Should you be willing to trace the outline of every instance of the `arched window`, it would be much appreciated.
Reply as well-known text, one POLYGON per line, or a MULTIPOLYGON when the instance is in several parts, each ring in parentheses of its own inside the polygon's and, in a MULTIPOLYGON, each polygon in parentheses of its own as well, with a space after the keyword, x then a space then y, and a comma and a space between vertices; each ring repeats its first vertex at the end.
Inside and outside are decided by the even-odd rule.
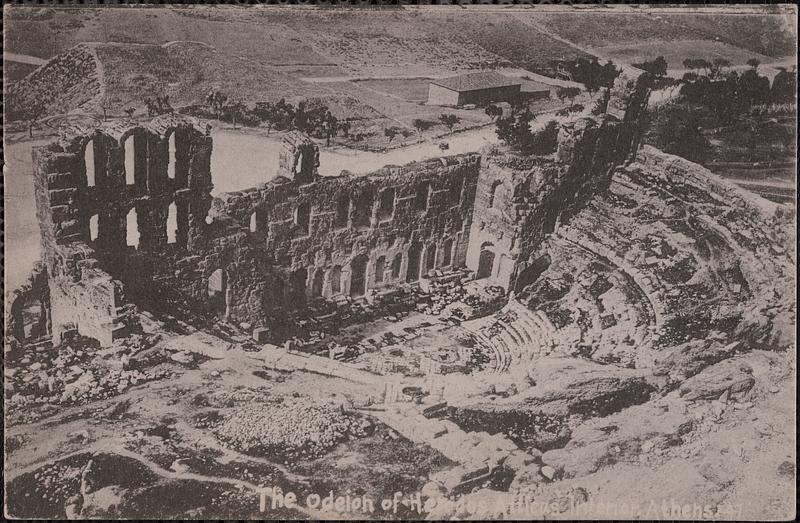
POLYGON ((350 197, 346 194, 341 194, 337 202, 336 215, 334 225, 337 228, 343 228, 348 225, 350 205, 350 197))
POLYGON ((124 141, 123 144, 125 159, 124 166, 126 185, 135 185, 135 160, 136 156, 134 135, 130 134, 124 141))
POLYGON ((178 214, 176 202, 172 202, 169 206, 168 210, 167 223, 167 240, 168 244, 173 244, 177 242, 178 222, 177 214, 178 214))
POLYGON ((430 184, 427 182, 419 182, 416 187, 416 191, 414 199, 414 209, 422 211, 427 210, 428 206, 429 195, 430 189, 430 184))
POLYGON ((394 211, 395 191, 393 188, 389 188, 382 191, 380 195, 379 210, 378 216, 380 221, 392 219, 394 211))
POLYGON ((87 179, 87 186, 92 187, 96 185, 95 170, 95 161, 94 144, 93 140, 89 140, 85 146, 84 153, 84 157, 85 171, 87 179))
POLYGON ((169 135, 168 142, 168 156, 167 175, 169 179, 175 179, 176 165, 176 152, 175 135, 174 131, 169 135))
POLYGON ((127 215, 126 220, 126 242, 127 246, 136 248, 138 249, 140 239, 140 235, 138 225, 138 216, 135 208, 132 208, 127 215))
POLYGON ((451 265, 452 258, 453 240, 451 239, 446 239, 443 245, 443 258, 441 264, 443 266, 447 266, 451 265))
POLYGON ((359 196, 355 202, 355 207, 353 215, 353 226, 357 228, 367 228, 371 226, 373 196, 368 192, 364 192, 359 196))
POLYGON ((450 196, 451 204, 456 205, 461 203, 463 188, 466 179, 462 176, 457 176, 451 180, 450 191, 450 196))
POLYGON ((98 214, 95 214, 90 217, 89 225, 90 237, 90 241, 93 242, 97 240, 99 233, 99 218, 98 214))
POLYGON ((499 206, 499 202, 501 190, 498 190, 502 184, 500 180, 493 182, 490 189, 489 200, 489 208, 495 208, 499 206))
POLYGON ((381 256, 376 260, 375 271, 375 282, 378 283, 383 282, 384 278, 384 274, 386 262, 386 256, 381 256))
POLYGON ((307 236, 310 232, 310 221, 311 207, 309 203, 302 203, 297 208, 295 212, 295 218, 294 222, 297 227, 298 234, 302 236, 307 236))

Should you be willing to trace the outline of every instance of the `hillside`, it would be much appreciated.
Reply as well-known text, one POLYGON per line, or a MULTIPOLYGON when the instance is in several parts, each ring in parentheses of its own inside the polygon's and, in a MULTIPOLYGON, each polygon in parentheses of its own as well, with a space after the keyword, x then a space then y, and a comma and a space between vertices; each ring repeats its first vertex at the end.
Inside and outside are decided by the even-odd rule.
POLYGON ((660 13, 655 8, 645 12, 625 14, 619 13, 605 13, 593 10, 535 15, 535 19, 560 36, 581 45, 594 47, 651 41, 674 42, 693 40, 725 43, 750 52, 777 58, 793 55, 795 50, 795 38, 785 16, 778 13, 746 16, 740 14, 707 14, 699 17, 694 13, 685 14, 670 12, 660 13))

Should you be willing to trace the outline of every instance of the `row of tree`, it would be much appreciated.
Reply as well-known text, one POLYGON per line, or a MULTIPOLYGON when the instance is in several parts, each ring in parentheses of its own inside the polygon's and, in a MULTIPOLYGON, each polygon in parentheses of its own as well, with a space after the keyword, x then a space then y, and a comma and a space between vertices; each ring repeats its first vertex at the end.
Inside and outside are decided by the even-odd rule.
MULTIPOLYGON (((719 58, 713 60, 697 59, 685 59, 682 64, 688 70, 679 80, 666 77, 667 64, 662 56, 652 61, 633 65, 651 73, 655 78, 655 87, 679 87, 681 96, 677 101, 649 112, 645 140, 668 153, 679 155, 693 161, 704 162, 712 149, 703 132, 703 128, 731 124, 739 117, 752 113, 754 107, 794 102, 796 93, 796 72, 781 68, 770 84, 769 78, 758 73, 760 62, 754 58, 747 61, 749 68, 740 74, 733 69, 730 61, 719 58)), ((750 129, 749 135, 752 140, 758 136, 758 129, 750 129)), ((750 127, 756 124, 750 121, 750 127)))
POLYGON ((650 73, 654 78, 654 88, 679 88, 683 101, 697 108, 706 108, 716 124, 723 125, 729 124, 738 116, 751 112, 754 107, 772 104, 788 103, 794 101, 796 92, 796 72, 782 68, 771 83, 768 77, 759 74, 758 69, 761 63, 755 58, 746 61, 750 68, 741 73, 732 69, 731 61, 721 58, 711 60, 688 58, 681 63, 688 71, 679 79, 666 77, 667 61, 661 56, 654 60, 634 65, 650 73))

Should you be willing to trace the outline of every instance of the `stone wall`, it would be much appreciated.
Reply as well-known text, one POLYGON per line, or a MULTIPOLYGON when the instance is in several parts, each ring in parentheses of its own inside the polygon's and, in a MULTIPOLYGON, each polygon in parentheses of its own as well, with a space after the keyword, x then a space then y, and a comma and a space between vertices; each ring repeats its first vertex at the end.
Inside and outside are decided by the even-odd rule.
POLYGON ((34 149, 35 187, 44 261, 49 279, 52 329, 56 343, 65 332, 73 331, 99 339, 104 346, 137 329, 136 306, 207 324, 216 318, 277 331, 289 324, 292 311, 302 311, 310 301, 323 298, 344 302, 412 283, 440 269, 470 267, 478 276, 510 290, 525 279, 525 271, 537 258, 543 240, 598 192, 607 188, 614 167, 628 160, 638 144, 636 127, 645 83, 637 79, 622 82, 608 93, 609 105, 622 111, 562 124, 556 153, 546 156, 524 156, 499 147, 483 156, 474 153, 433 159, 400 166, 388 166, 366 175, 319 176, 319 147, 301 133, 288 133, 283 140, 277 177, 258 187, 211 197, 211 139, 193 120, 168 114, 144 124, 124 120, 95 129, 72 129, 60 141, 34 149))
POLYGON ((50 296, 46 269, 43 264, 37 263, 26 282, 6 296, 5 321, 7 340, 19 342, 23 342, 51 332, 50 317, 50 296))
POLYGON ((212 218, 231 217, 267 255, 266 263, 287 271, 286 289, 287 305, 298 308, 314 297, 363 296, 371 291, 415 281, 435 268, 464 266, 475 189, 480 169, 480 159, 477 153, 414 163, 401 167, 389 166, 364 176, 344 174, 336 177, 320 177, 316 171, 318 154, 314 143, 299 143, 306 139, 291 134, 285 141, 278 178, 256 188, 222 195, 213 202, 212 218), (295 152, 304 150, 309 158, 295 152))
POLYGON ((542 253, 540 247, 545 238, 590 201, 593 196, 608 188, 614 168, 632 160, 638 147, 640 119, 648 98, 649 90, 647 76, 627 69, 607 94, 609 111, 596 117, 584 117, 560 124, 557 151, 549 156, 523 156, 498 147, 484 155, 478 184, 466 263, 479 277, 484 277, 508 290, 516 290, 528 283, 526 271, 542 253))
POLYGON ((170 115, 158 118, 144 125, 117 122, 94 129, 75 128, 65 132, 60 140, 33 150, 35 191, 43 257, 49 279, 53 336, 57 343, 64 332, 73 331, 99 339, 105 344, 135 328, 135 316, 126 304, 131 296, 151 295, 152 272, 145 270, 150 265, 172 271, 174 261, 183 258, 193 249, 205 247, 205 217, 211 201, 210 139, 190 121, 170 115), (130 228, 137 229, 138 245, 128 243, 130 228), (167 230, 170 220, 175 226, 172 240, 167 230))

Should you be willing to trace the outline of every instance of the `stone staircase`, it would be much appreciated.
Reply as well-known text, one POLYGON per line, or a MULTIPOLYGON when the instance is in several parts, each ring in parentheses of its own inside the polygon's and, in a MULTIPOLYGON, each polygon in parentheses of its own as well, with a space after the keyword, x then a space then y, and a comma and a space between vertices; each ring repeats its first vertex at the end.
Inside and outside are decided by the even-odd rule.
POLYGON ((462 323, 462 326, 473 334, 478 342, 492 351, 492 361, 488 370, 493 373, 501 373, 510 372, 511 366, 530 361, 537 356, 550 353, 556 345, 556 330, 543 311, 532 311, 513 299, 499 311, 492 315, 462 323))

